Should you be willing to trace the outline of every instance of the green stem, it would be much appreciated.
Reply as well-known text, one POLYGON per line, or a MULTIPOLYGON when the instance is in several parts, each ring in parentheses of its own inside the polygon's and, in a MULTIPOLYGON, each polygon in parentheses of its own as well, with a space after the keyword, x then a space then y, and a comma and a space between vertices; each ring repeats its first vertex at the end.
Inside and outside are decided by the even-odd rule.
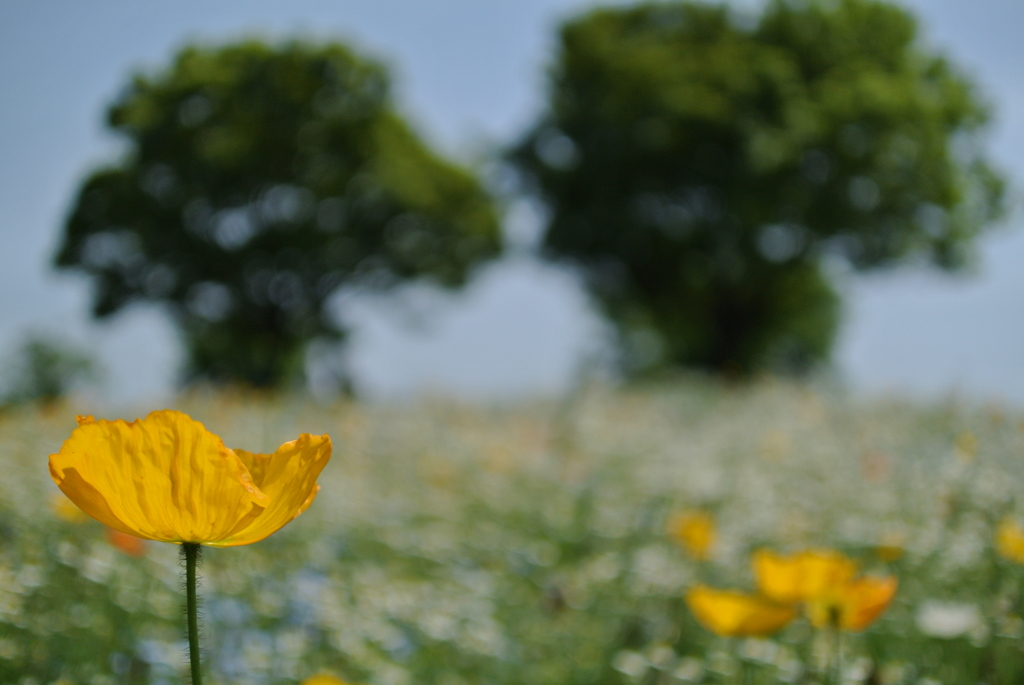
POLYGON ((731 659, 731 665, 733 669, 732 676, 729 680, 735 685, 745 685, 745 666, 744 661, 739 653, 739 639, 734 637, 732 638, 727 638, 727 651, 731 659))
POLYGON ((832 631, 832 637, 833 641, 832 648, 832 676, 833 682, 837 685, 842 685, 843 679, 843 662, 844 658, 843 649, 843 636, 842 632, 837 626, 833 626, 832 631))
POLYGON ((192 685, 202 685, 200 662, 199 634, 198 624, 196 567, 200 551, 200 543, 182 543, 182 552, 185 559, 186 577, 186 605, 191 676, 192 685))

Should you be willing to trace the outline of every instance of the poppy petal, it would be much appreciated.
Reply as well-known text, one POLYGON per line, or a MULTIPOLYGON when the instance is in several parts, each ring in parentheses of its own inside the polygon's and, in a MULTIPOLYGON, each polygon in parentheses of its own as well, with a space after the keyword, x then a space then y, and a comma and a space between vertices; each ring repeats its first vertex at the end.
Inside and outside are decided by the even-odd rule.
POLYGON ((775 633, 794 619, 796 613, 793 607, 780 604, 758 596, 730 590, 719 590, 698 584, 688 591, 685 598, 688 605, 695 618, 708 630, 720 636, 729 637, 749 636, 762 637, 775 633))
POLYGON ((889 606, 896 592, 898 583, 896 577, 891 576, 886 577, 864 577, 852 582, 845 592, 846 598, 843 609, 841 623, 841 628, 852 631, 862 631, 877 619, 889 606))
POLYGON ((328 435, 315 436, 305 433, 296 440, 285 443, 272 454, 258 454, 240 450, 234 450, 252 475, 255 485, 270 497, 271 501, 261 515, 245 528, 213 546, 232 546, 252 543, 261 540, 275 532, 302 513, 312 502, 319 488, 316 481, 320 473, 330 458, 332 450, 331 440, 328 435))
POLYGON ((784 603, 812 601, 830 592, 831 588, 842 586, 850 582, 858 571, 856 563, 842 554, 828 550, 811 550, 788 556, 780 555, 763 549, 755 552, 752 562, 759 592, 769 598, 784 603))
POLYGON ((255 485, 243 462, 202 424, 179 412, 164 409, 134 422, 95 420, 91 417, 79 417, 79 425, 57 453, 50 456, 50 474, 64 493, 86 513, 114 529, 142 538, 171 542, 207 542, 222 539, 246 527, 263 512, 271 500, 255 485))

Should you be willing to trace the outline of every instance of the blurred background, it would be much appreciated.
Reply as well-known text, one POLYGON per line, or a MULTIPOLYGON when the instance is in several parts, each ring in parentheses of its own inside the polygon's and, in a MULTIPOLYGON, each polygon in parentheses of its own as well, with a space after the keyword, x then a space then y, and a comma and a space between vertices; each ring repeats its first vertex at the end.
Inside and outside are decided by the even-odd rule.
POLYGON ((1024 680, 1024 359, 1024 278, 1019 183, 1024 174, 1023 4, 1009 0, 783 0, 767 3, 406 0, 183 2, 0 3, 0 578, 0 681, 29 685, 186 683, 177 549, 104 528, 58 492, 43 463, 75 429, 74 414, 131 418, 166 405, 189 413, 230 446, 267 453, 304 432, 331 435, 335 453, 319 477, 322 494, 301 517, 259 544, 206 551, 204 662, 209 683, 379 685, 1005 684, 1024 680))
MULTIPOLYGON (((133 301, 98 323, 90 315, 92 285, 82 270, 55 271, 52 265, 83 179, 91 170, 124 157, 131 141, 106 127, 106 109, 124 94, 132 73, 159 74, 186 43, 214 46, 245 38, 339 40, 388 68, 394 107, 423 142, 438 155, 473 171, 491 193, 504 194, 496 208, 505 251, 495 259, 470 260, 461 291, 428 286, 413 271, 398 290, 352 289, 331 305, 347 327, 345 350, 321 352, 346 369, 347 383, 363 396, 401 398, 426 391, 478 399, 561 394, 572 385, 582 366, 616 368, 616 339, 576 271, 537 256, 548 210, 530 194, 507 193, 495 161, 534 127, 547 108, 547 71, 555 56, 558 22, 587 10, 591 3, 538 0, 506 5, 450 1, 427 5, 398 2, 328 2, 182 4, 162 7, 109 2, 71 8, 7 2, 0 10, 0 78, 5 94, 0 116, 0 230, 3 236, 0 350, 13 357, 30 337, 61 341, 96 359, 94 392, 118 401, 167 397, 180 379, 188 354, 172 312, 150 298, 133 301)), ((1021 112, 1019 42, 1013 29, 1024 10, 1010 1, 967 5, 950 0, 906 4, 919 17, 923 46, 950 59, 976 85, 977 101, 991 105, 991 126, 981 140, 992 164, 1011 180, 1003 205, 1010 210, 976 240, 977 258, 955 274, 921 267, 921 259, 896 260, 892 267, 861 274, 840 266, 828 276, 843 297, 830 368, 850 387, 873 395, 888 390, 933 398, 951 392, 1024 401, 1024 364, 1015 353, 1024 331, 1015 310, 1024 289, 1017 263, 1024 249, 1013 198, 1024 138, 1015 124, 1021 112)), ((337 386, 321 374, 320 392, 337 386)), ((738 3, 737 9, 755 11, 758 3, 738 3)))

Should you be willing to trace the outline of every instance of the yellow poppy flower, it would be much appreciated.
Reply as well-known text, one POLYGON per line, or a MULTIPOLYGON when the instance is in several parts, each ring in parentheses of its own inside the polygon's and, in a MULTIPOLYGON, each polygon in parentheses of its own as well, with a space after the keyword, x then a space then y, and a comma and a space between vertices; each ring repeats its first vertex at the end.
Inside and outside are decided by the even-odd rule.
POLYGON ((818 628, 832 627, 850 631, 861 631, 876 620, 887 609, 895 594, 898 584, 895 576, 873 577, 868 576, 856 579, 824 593, 808 602, 807 607, 807 616, 812 625, 818 628))
POLYGON ((97 420, 90 416, 78 417, 79 424, 58 453, 49 456, 50 475, 69 499, 91 516, 113 529, 141 538, 174 543, 186 542, 221 547, 252 543, 271 535, 305 510, 313 500, 319 487, 315 481, 332 454, 330 437, 304 434, 268 455, 228 449, 218 437, 182 412, 162 409, 134 422, 97 420))
POLYGON ((842 586, 851 581, 856 574, 857 564, 840 553, 828 550, 810 550, 787 556, 779 555, 763 549, 754 553, 753 565, 759 592, 770 599, 784 603, 804 602, 819 597, 833 588, 842 586))
POLYGON ((69 523, 83 523, 89 521, 89 517, 62 493, 54 493, 50 498, 50 507, 53 513, 60 519, 69 523))
POLYGON ((774 633, 781 629, 795 617, 795 610, 790 606, 782 605, 758 596, 730 590, 718 590, 699 584, 688 591, 685 598, 690 610, 701 625, 715 634, 725 637, 763 637, 774 633))
POLYGON ((859 631, 871 624, 889 605, 896 591, 898 581, 894 576, 856 578, 857 564, 842 554, 828 550, 810 550, 787 556, 778 555, 768 550, 760 550, 754 554, 753 564, 759 590, 763 595, 779 602, 804 603, 809 621, 816 627, 834 627, 846 630, 859 631))
POLYGON ((1024 530, 1013 518, 1005 518, 997 528, 995 539, 997 552, 1005 558, 1016 563, 1024 564, 1024 530))
POLYGON ((670 518, 667 527, 669 535, 679 543, 696 559, 705 560, 709 557, 716 537, 713 517, 705 511, 687 511, 676 514, 670 518))
POLYGON ((310 677, 303 681, 301 685, 348 685, 347 682, 333 675, 327 674, 319 674, 310 677))

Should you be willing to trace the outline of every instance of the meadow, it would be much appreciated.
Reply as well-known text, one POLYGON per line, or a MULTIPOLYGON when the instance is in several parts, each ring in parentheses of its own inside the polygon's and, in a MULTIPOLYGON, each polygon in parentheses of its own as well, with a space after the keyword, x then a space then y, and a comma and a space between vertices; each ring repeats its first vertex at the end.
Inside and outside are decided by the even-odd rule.
MULTIPOLYGON (((320 672, 371 685, 639 685, 815 683, 998 684, 1024 681, 1024 570, 1006 544, 997 550, 997 532, 1024 515, 1024 415, 1004 407, 949 400, 929 405, 893 399, 857 400, 828 387, 767 380, 740 387, 690 378, 626 388, 590 385, 566 401, 474 407, 436 399, 403 406, 316 402, 288 396, 195 392, 174 403, 235 447, 267 451, 303 432, 331 434, 335 454, 320 478, 321 493, 307 512, 267 540, 244 547, 205 550, 201 572, 207 683, 293 684, 320 672), (717 588, 753 588, 750 556, 761 548, 784 553, 810 549, 834 549, 856 560, 862 573, 897 577, 899 590, 885 612, 863 631, 834 634, 798 617, 770 638, 719 637, 696 622, 683 597, 698 582, 717 588), (694 550, 670 534, 674 519, 697 512, 714 528, 705 550, 694 550)), ((68 507, 47 474, 46 459, 74 429, 74 413, 87 410, 72 403, 45 408, 15 408, 0 416, 0 682, 24 685, 187 683, 178 547, 123 539, 68 507)), ((96 414, 131 419, 157 406, 96 414)))

